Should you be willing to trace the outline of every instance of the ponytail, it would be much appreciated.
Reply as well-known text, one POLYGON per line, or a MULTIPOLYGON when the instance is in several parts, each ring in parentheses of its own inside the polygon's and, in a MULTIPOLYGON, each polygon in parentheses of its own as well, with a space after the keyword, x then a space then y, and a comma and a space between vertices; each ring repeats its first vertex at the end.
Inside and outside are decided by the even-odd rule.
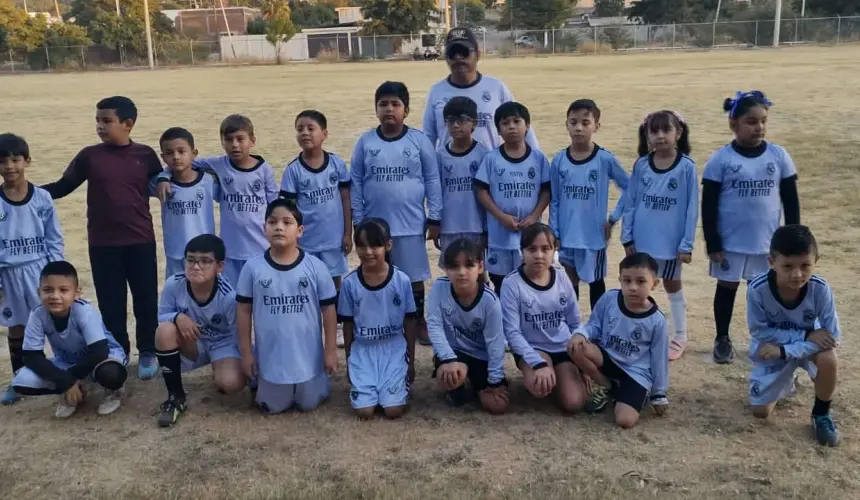
POLYGON ((649 154, 651 149, 648 143, 646 125, 647 119, 640 124, 638 133, 639 137, 638 152, 639 157, 645 156, 649 154))

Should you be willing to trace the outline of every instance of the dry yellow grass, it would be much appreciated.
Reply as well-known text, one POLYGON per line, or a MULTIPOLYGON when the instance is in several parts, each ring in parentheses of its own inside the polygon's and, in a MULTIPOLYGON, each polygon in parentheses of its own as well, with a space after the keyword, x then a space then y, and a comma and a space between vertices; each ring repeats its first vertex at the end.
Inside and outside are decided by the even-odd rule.
MULTIPOLYGON (((707 277, 702 241, 685 273, 692 350, 671 368, 671 415, 659 420, 649 409, 635 430, 619 432, 607 417, 563 416, 550 404, 530 401, 510 360, 506 369, 512 380, 512 413, 502 417, 448 411, 429 376, 431 351, 421 347, 411 412, 401 421, 359 423, 350 415, 344 374, 336 376, 331 401, 317 412, 266 417, 248 407, 247 395, 226 398, 213 392, 205 369, 186 378, 191 393, 189 411, 174 429, 157 429, 154 416, 165 394, 161 381, 131 382, 123 409, 111 417, 99 418, 88 408, 67 422, 53 419, 53 398, 30 398, 10 408, 0 408, 0 495, 4 498, 392 498, 699 498, 766 499, 826 497, 837 499, 859 498, 860 473, 858 356, 853 346, 860 319, 856 284, 860 270, 855 251, 860 238, 860 130, 859 49, 846 47, 639 55, 609 57, 487 60, 481 69, 505 80, 516 96, 530 108, 541 145, 549 154, 565 146, 564 109, 573 98, 592 97, 603 107, 603 127, 596 139, 630 165, 634 157, 637 124, 648 111, 666 107, 681 111, 691 124, 695 158, 702 167, 710 151, 730 140, 720 102, 739 88, 762 88, 775 101, 768 138, 787 147, 799 167, 803 220, 816 232, 823 252, 819 272, 834 286, 845 339, 841 352, 841 377, 834 407, 844 442, 837 450, 818 447, 811 439, 808 419, 813 393, 807 379, 795 400, 782 404, 770 422, 753 421, 746 405, 744 294, 740 294, 732 326, 740 358, 732 367, 719 367, 710 362, 712 281, 707 277)), ((105 95, 125 94, 137 101, 141 115, 133 137, 152 146, 167 126, 187 126, 197 135, 201 154, 219 154, 217 124, 228 112, 250 115, 257 127, 258 153, 280 167, 297 153, 292 130, 295 113, 311 106, 329 115, 329 149, 347 157, 359 133, 375 124, 372 99, 374 87, 384 79, 404 79, 412 91, 413 113, 408 122, 419 126, 426 90, 446 72, 442 63, 377 63, 356 65, 314 65, 0 77, 2 127, 27 137, 34 159, 30 175, 36 183, 55 179, 78 149, 97 140, 93 132, 94 102, 105 95)), ((81 270, 85 294, 93 298, 85 235, 85 189, 58 203, 66 238, 67 257, 81 270)), ((0 355, 0 381, 9 379, 6 349, 0 355)), ((610 249, 613 270, 622 252, 616 242, 610 249)), ((656 300, 667 304, 662 290, 656 300)))

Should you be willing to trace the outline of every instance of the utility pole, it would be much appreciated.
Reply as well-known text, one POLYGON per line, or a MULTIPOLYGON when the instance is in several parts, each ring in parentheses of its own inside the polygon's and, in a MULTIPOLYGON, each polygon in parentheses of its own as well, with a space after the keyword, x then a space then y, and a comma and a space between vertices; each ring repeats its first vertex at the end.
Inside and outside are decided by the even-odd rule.
POLYGON ((782 0, 777 0, 776 3, 775 15, 774 26, 774 30, 773 47, 777 48, 779 47, 780 33, 780 29, 782 10, 782 0))
POLYGON ((143 0, 144 8, 144 15, 146 35, 148 58, 148 62, 150 70, 154 70, 155 67, 152 41, 150 16, 148 0, 143 0))

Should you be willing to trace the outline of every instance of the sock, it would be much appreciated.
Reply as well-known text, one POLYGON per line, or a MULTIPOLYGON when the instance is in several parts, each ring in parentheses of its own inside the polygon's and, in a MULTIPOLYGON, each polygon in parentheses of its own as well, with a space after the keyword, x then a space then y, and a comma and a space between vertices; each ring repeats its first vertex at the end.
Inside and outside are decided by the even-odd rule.
POLYGON ((732 317, 735 299, 737 292, 737 288, 732 289, 718 284, 715 293, 713 306, 717 338, 721 337, 725 338, 729 338, 729 329, 732 317))
POLYGON ((7 338, 13 375, 16 373, 24 366, 23 359, 23 338, 17 339, 7 338))
POLYGON ((675 330, 675 340, 687 340, 686 325, 686 304, 683 289, 682 289, 675 293, 667 293, 670 304, 670 309, 672 318, 672 322, 675 330))
POLYGON ((823 401, 816 396, 814 403, 812 411, 812 416, 823 416, 829 414, 831 401, 823 401))
POLYGON ((413 288, 413 296, 416 308, 416 314, 420 321, 424 321, 424 305, 425 291, 422 282, 422 288, 418 289, 413 288))
POLYGON ((169 396, 174 397, 185 398, 185 393, 181 377, 181 357, 178 349, 167 351, 158 350, 156 354, 159 364, 162 369, 162 373, 169 396))
POLYGON ((601 297, 605 292, 605 282, 602 278, 589 284, 590 304, 592 312, 596 304, 601 297))
POLYGON ((493 284, 495 293, 500 296, 501 292, 502 284, 504 277, 503 275, 494 274, 490 273, 489 276, 490 280, 493 284))

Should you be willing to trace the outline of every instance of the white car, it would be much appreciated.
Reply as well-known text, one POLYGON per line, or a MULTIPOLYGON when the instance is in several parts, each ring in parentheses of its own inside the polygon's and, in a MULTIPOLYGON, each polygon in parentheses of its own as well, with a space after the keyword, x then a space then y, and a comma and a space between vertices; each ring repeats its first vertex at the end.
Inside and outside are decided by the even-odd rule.
POLYGON ((522 35, 516 39, 515 43, 517 46, 531 48, 535 46, 536 42, 534 38, 528 35, 522 35))

